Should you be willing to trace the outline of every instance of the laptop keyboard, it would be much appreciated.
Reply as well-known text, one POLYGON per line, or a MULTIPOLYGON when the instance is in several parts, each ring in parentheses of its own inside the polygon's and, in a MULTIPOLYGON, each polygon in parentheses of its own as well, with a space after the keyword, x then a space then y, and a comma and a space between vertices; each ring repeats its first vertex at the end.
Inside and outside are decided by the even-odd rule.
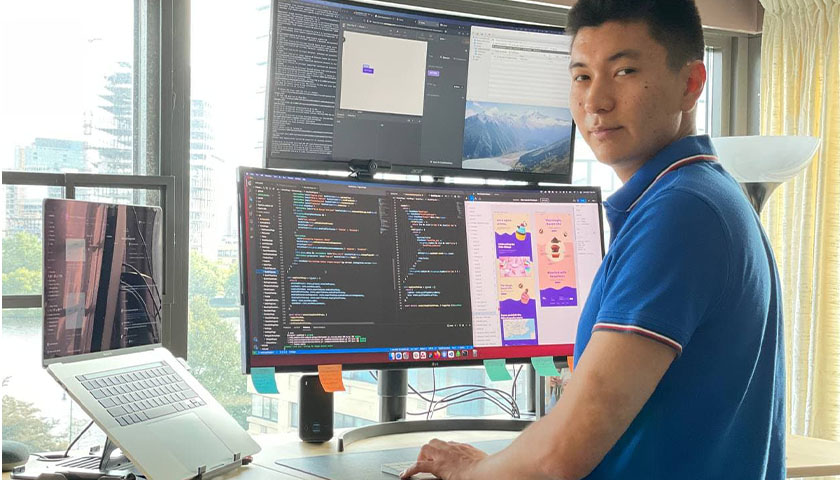
POLYGON ((91 374, 81 375, 76 377, 91 394, 116 420, 122 427, 158 418, 171 413, 179 412, 205 405, 205 403, 172 368, 161 361, 150 364, 91 374))

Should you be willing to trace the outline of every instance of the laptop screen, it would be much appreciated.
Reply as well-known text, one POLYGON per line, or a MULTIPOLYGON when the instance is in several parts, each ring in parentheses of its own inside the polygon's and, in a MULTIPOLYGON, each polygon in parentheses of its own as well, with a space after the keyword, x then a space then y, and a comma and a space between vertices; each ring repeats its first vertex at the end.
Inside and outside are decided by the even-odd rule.
POLYGON ((45 199, 43 213, 43 336, 43 362, 71 356, 161 343, 161 318, 163 257, 162 212, 156 207, 121 205, 58 199, 45 199))

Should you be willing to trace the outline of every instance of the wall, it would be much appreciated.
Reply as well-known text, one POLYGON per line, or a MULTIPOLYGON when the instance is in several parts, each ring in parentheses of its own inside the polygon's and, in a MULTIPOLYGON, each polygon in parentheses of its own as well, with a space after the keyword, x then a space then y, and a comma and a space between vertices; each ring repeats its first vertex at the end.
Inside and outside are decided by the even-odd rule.
MULTIPOLYGON (((759 4, 759 0, 696 0, 703 24, 706 27, 730 31, 748 33, 760 33, 763 20, 763 7, 759 4)), ((545 3, 567 6, 572 6, 576 0, 541 0, 545 3)))

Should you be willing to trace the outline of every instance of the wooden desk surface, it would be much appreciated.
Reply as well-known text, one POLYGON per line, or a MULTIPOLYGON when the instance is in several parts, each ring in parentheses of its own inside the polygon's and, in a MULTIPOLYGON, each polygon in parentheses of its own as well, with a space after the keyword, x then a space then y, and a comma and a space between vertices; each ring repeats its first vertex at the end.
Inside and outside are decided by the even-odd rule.
MULTIPOLYGON (((254 457, 254 463, 218 478, 222 480, 255 480, 266 479, 289 480, 311 480, 316 478, 278 466, 273 462, 280 458, 296 458, 328 454, 337 452, 337 439, 323 444, 307 444, 300 441, 294 433, 282 435, 268 435, 255 437, 264 449, 254 457)), ((800 436, 789 436, 787 440, 787 472, 788 478, 840 475, 840 442, 829 441, 800 436)), ((360 441, 349 446, 347 452, 357 452, 418 446, 432 438, 470 442, 511 438, 516 435, 508 432, 447 432, 403 434, 360 441)), ((2 473, 2 480, 10 479, 10 473, 2 473)))
POLYGON ((840 442, 793 435, 788 437, 786 446, 787 450, 787 478, 793 478, 835 475, 840 474, 840 442))

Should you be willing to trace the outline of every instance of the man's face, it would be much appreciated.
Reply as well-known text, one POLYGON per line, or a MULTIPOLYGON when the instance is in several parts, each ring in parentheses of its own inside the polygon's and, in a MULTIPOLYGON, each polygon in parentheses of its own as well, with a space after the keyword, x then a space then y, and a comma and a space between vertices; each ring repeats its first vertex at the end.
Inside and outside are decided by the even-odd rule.
POLYGON ((570 68, 572 80, 570 103, 574 119, 582 135, 600 161, 612 167, 624 181, 658 151, 675 140, 693 131, 693 124, 688 127, 684 119, 687 66, 677 73, 667 67, 667 50, 652 38, 645 23, 611 21, 596 27, 584 27, 577 31, 572 47, 570 68))

